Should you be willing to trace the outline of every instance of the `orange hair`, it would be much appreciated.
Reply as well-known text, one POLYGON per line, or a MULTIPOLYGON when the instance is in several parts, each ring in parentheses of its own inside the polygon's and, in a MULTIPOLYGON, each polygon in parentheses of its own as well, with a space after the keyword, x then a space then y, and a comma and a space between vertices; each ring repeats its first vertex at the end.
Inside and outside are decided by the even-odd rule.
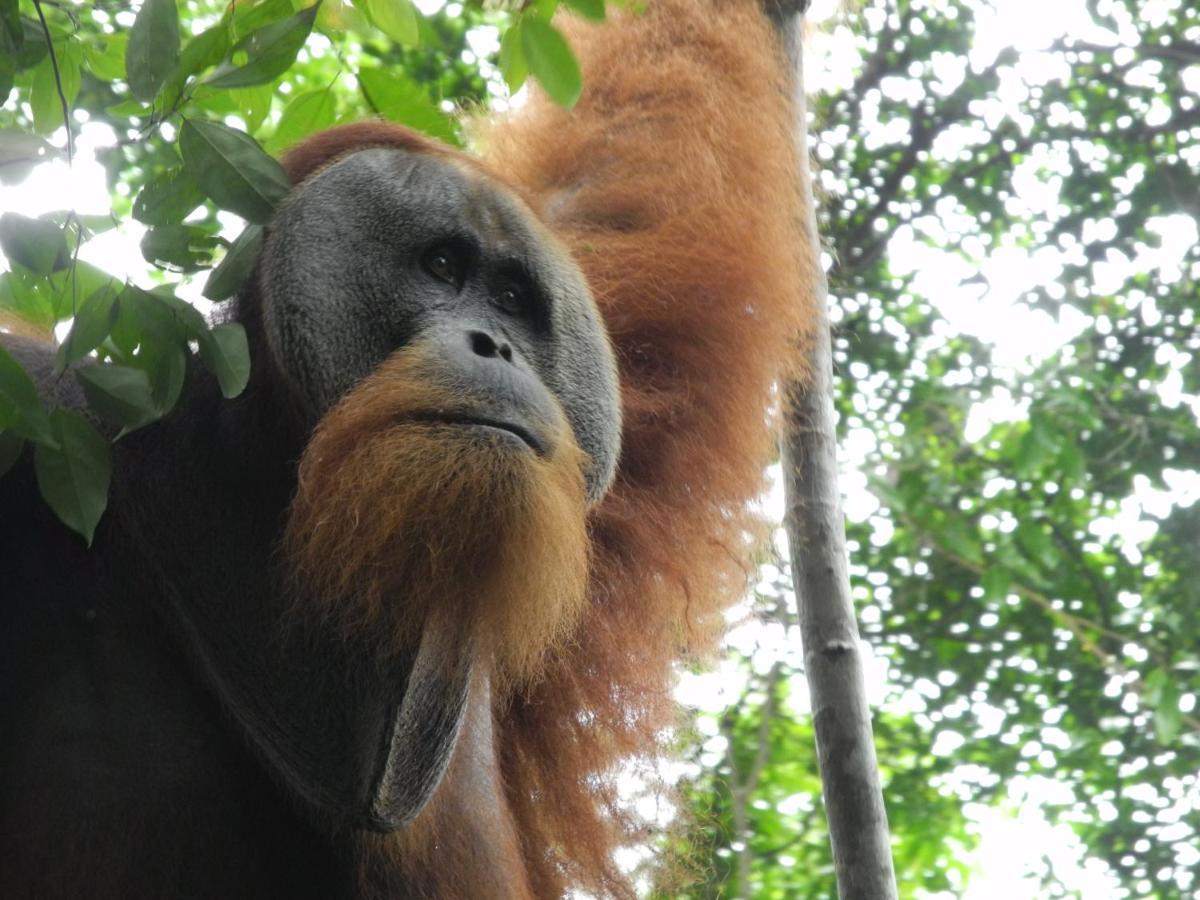
MULTIPOLYGON (((537 91, 510 120, 481 125, 482 164, 397 126, 374 122, 340 128, 310 140, 284 158, 287 173, 297 183, 348 151, 379 144, 449 157, 491 174, 521 195, 566 245, 586 276, 613 342, 620 372, 624 423, 622 454, 614 487, 587 520, 591 562, 586 585, 570 586, 586 569, 582 509, 567 501, 570 464, 536 475, 558 501, 527 494, 517 509, 539 508, 540 524, 528 531, 536 604, 505 594, 515 611, 479 600, 498 653, 500 677, 516 690, 497 690, 496 722, 480 725, 479 766, 498 752, 503 798, 486 838, 512 851, 461 850, 459 858, 479 871, 437 874, 436 855, 455 815, 470 818, 470 790, 453 783, 464 756, 459 752, 429 811, 400 836, 368 841, 367 866, 383 860, 415 872, 412 890, 433 897, 476 896, 497 866, 505 869, 510 892, 550 898, 577 887, 602 896, 633 896, 633 887, 613 859, 615 849, 637 838, 636 826, 618 807, 615 778, 627 760, 659 754, 664 732, 674 723, 673 666, 679 659, 709 652, 723 631, 723 611, 745 593, 759 526, 748 507, 776 450, 772 428, 780 379, 799 374, 802 343, 813 319, 807 287, 816 281, 800 245, 805 210, 797 179, 790 82, 777 38, 756 0, 653 0, 646 14, 621 13, 612 24, 566 27, 583 67, 584 93, 575 110, 561 110, 537 91), (538 536, 553 533, 564 551, 538 549, 538 536)), ((415 375, 389 363, 334 409, 306 452, 290 536, 300 574, 333 598, 351 593, 366 599, 352 610, 319 610, 347 627, 378 627, 409 640, 431 598, 386 613, 385 593, 426 585, 443 596, 457 574, 437 565, 438 558, 471 559, 475 527, 443 544, 480 506, 463 495, 468 510, 447 518, 416 495, 389 507, 413 506, 424 520, 414 525, 401 513, 368 523, 356 511, 407 478, 422 484, 445 463, 444 437, 411 425, 391 434, 391 416, 415 375), (414 563, 384 571, 411 527, 435 537, 414 563), (349 563, 359 584, 341 584, 335 571, 349 563), (350 460, 342 473, 323 469, 328 459, 350 460)), ((503 583, 503 565, 486 569, 503 583)))
POLYGON ((595 294, 618 356, 624 415, 623 449, 615 487, 591 517, 593 564, 588 605, 571 651, 557 653, 542 682, 510 706, 499 725, 503 775, 536 897, 560 897, 570 885, 603 895, 630 896, 633 888, 613 860, 613 850, 637 834, 618 808, 615 777, 626 759, 655 755, 675 715, 673 665, 680 657, 709 652, 723 630, 723 611, 745 594, 757 524, 747 505, 763 488, 763 473, 777 448, 771 426, 780 378, 798 373, 801 342, 813 318, 807 286, 816 280, 799 248, 804 202, 798 186, 789 77, 777 37, 757 3, 654 0, 646 13, 599 26, 572 24, 567 34, 582 63, 584 92, 575 110, 563 111, 538 94, 511 120, 484 134, 487 161, 534 198, 548 224, 570 248, 595 294))

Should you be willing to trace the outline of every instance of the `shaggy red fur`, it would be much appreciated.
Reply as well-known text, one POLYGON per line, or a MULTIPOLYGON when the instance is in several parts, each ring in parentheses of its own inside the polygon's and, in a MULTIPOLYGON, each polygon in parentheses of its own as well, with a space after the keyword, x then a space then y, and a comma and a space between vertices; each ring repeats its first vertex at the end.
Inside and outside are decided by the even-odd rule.
POLYGON ((300 460, 298 489, 290 510, 285 543, 295 581, 293 614, 322 619, 346 635, 366 633, 397 647, 415 645, 435 604, 443 615, 474 623, 487 656, 494 660, 490 679, 504 692, 529 682, 542 667, 544 654, 573 630, 583 604, 588 563, 582 454, 564 417, 540 425, 553 438, 552 455, 543 459, 495 434, 423 418, 435 410, 482 414, 481 403, 441 376, 436 351, 419 341, 393 356, 323 417, 300 460))
MULTIPOLYGON (((797 185, 790 87, 778 41, 756 0, 653 0, 645 15, 624 14, 608 25, 568 27, 584 71, 584 94, 574 111, 560 110, 536 92, 512 119, 480 129, 487 167, 526 198, 582 266, 610 331, 620 369, 624 415, 623 450, 615 487, 589 518, 592 564, 587 597, 569 645, 554 645, 562 623, 575 620, 575 611, 547 617, 550 630, 496 631, 525 687, 497 705, 494 737, 508 809, 496 813, 506 842, 519 835, 526 871, 515 881, 539 898, 561 897, 571 886, 605 896, 632 896, 632 885, 612 860, 615 848, 634 839, 633 825, 616 807, 615 777, 625 759, 659 753, 664 732, 674 721, 673 664, 684 656, 709 651, 722 630, 723 610, 744 594, 757 526, 746 505, 762 488, 762 472, 773 455, 774 385, 798 369, 799 348, 812 317, 808 287, 816 280, 800 247, 804 203, 797 185), (531 659, 539 663, 540 678, 529 680, 531 659)), ((345 153, 371 144, 390 145, 462 159, 453 151, 391 126, 370 122, 311 140, 284 161, 296 182, 345 153)), ((318 462, 307 463, 299 502, 310 527, 329 509, 380 489, 374 475, 361 486, 338 479, 336 504, 327 490, 308 495, 318 462)), ((345 441, 371 417, 355 392, 337 414, 347 420, 319 431, 309 455, 322 457, 321 443, 345 441)), ((320 579, 320 560, 360 559, 356 545, 337 534, 330 545, 299 550, 310 577, 320 579)), ((432 814, 394 845, 397 864, 415 847, 431 845, 419 833, 432 814)), ((449 872, 429 896, 456 896, 470 881, 449 872)), ((369 446, 352 469, 358 479, 382 464, 369 446)), ((434 804, 442 810, 455 791, 456 761, 434 804)), ((367 536, 374 553, 387 543, 388 521, 367 536)), ((387 583, 421 584, 406 569, 386 576, 387 583)), ((401 445, 398 441, 377 444, 384 458, 401 445)), ((402 617, 392 625, 405 635, 413 624, 402 617)), ((371 601, 353 615, 377 616, 371 601)), ((382 419, 365 424, 369 434, 385 427, 382 419)), ((336 532, 357 523, 344 517, 336 532)), ((348 586, 329 584, 335 597, 348 586)))
POLYGON ((648 11, 603 26, 573 26, 568 34, 581 59, 585 91, 576 109, 565 112, 538 95, 514 118, 486 136, 488 162, 535 197, 548 224, 567 244, 587 276, 613 340, 622 380, 625 436, 616 486, 592 517, 593 553, 590 600, 572 652, 558 655, 542 683, 508 709, 499 727, 503 772, 536 896, 561 897, 569 884, 604 895, 629 896, 633 889, 613 862, 613 848, 630 839, 630 823, 616 813, 614 775, 624 759, 658 752, 664 728, 673 723, 673 663, 683 655, 708 651, 723 628, 722 611, 745 592, 756 525, 747 508, 775 451, 771 422, 775 384, 798 365, 798 344, 812 319, 808 287, 816 280, 799 248, 803 205, 798 186, 789 80, 778 40, 756 2, 653 0, 648 11))
POLYGON ((444 900, 497 896, 518 900, 531 897, 517 835, 500 780, 493 713, 498 700, 530 685, 543 669, 547 654, 573 633, 584 604, 588 567, 583 454, 559 409, 553 421, 535 423, 551 445, 548 457, 537 456, 500 434, 426 418, 434 411, 467 417, 488 412, 442 369, 437 347, 418 340, 394 355, 324 415, 301 457, 297 492, 290 509, 284 545, 292 568, 293 618, 316 619, 347 635, 367 635, 386 651, 411 647, 434 636, 442 640, 448 669, 470 641, 480 648, 467 716, 448 770, 432 799, 414 822, 392 835, 358 834, 350 842, 358 863, 361 896, 382 900, 399 895, 444 900))

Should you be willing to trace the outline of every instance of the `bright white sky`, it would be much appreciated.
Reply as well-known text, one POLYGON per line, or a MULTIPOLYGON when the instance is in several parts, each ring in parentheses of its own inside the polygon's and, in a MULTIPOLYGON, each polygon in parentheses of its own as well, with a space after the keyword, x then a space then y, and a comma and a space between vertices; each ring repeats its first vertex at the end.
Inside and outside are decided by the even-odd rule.
MULTIPOLYGON (((930 300, 947 320, 942 339, 967 333, 994 344, 997 364, 1012 375, 1048 358, 1089 323, 1082 315, 1065 306, 1057 317, 1024 305, 1019 299, 1035 285, 1053 285, 1061 270, 1061 249, 963 246, 974 258, 942 252, 925 244, 917 230, 936 238, 955 233, 955 211, 946 205, 937 216, 899 229, 891 241, 893 266, 908 265, 915 274, 914 293, 930 300)), ((1037 898, 1041 860, 1049 856, 1062 883, 1086 899, 1117 896, 1101 864, 1081 858, 1081 848, 1068 826, 1048 823, 1041 804, 1060 797, 1065 788, 1044 779, 1025 778, 1008 785, 1009 802, 1002 809, 971 809, 982 836, 982 847, 972 856, 973 873, 962 897, 973 900, 1037 898)), ((991 114, 998 118, 1009 114, 1029 86, 1064 77, 1063 62, 1042 50, 1066 32, 1106 45, 1119 37, 1092 25, 1081 0, 1001 0, 982 17, 968 67, 949 59, 936 72, 949 88, 990 64, 1000 49, 1011 45, 1022 52, 1015 79, 1008 81, 991 114)), ((83 123, 78 131, 75 166, 59 162, 42 165, 23 184, 0 187, 0 211, 14 210, 30 216, 71 207, 80 214, 107 214, 110 207, 103 171, 94 158, 95 150, 114 141, 108 127, 83 123)), ((1174 503, 1190 504, 1200 498, 1200 474, 1182 472, 1171 476, 1172 491, 1154 491, 1146 483, 1127 499, 1117 516, 1093 525, 1098 538, 1119 538, 1131 559, 1137 559, 1137 545, 1153 534, 1154 523, 1145 513, 1161 515, 1174 503)), ((1128 272, 1158 269, 1165 280, 1177 280, 1183 255, 1198 239, 1196 223, 1185 215, 1160 218, 1154 225, 1163 238, 1161 248, 1142 250, 1135 259, 1114 258, 1097 275, 1117 286, 1128 272)), ((811 37, 805 79, 812 90, 838 89, 851 83, 855 56, 852 32, 843 25, 811 37)), ((145 280, 147 268, 137 247, 144 229, 129 221, 85 244, 79 256, 116 276, 145 280)), ((866 487, 863 460, 875 448, 872 434, 850 434, 842 449, 842 480, 848 517, 865 522, 879 507, 866 487)), ((755 653, 755 666, 764 671, 779 657, 799 667, 798 638, 777 627, 755 624, 739 626, 730 636, 730 645, 755 653)), ((1031 158, 1016 172, 1017 201, 1031 220, 1050 214, 1058 203, 1058 182, 1039 175, 1039 169, 1061 170, 1065 163, 1042 156, 1031 158)), ((684 703, 716 713, 741 694, 742 680, 735 665, 727 664, 708 674, 685 677, 678 692, 684 703)), ((972 410, 963 439, 976 441, 996 422, 1023 419, 1026 408, 1003 389, 972 410)), ((873 702, 895 710, 919 710, 921 700, 889 690, 886 661, 867 653, 873 702)), ((1159 387, 1165 405, 1189 404, 1200 418, 1200 398, 1184 395, 1177 376, 1159 387)), ((1141 16, 1153 22, 1181 4, 1181 0, 1152 0, 1141 5, 1141 16)), ((777 485, 764 500, 764 509, 779 522, 782 518, 782 489, 777 485)), ((891 79, 882 87, 890 96, 905 97, 917 88, 907 79, 891 79)), ((816 0, 810 19, 817 22, 828 20, 837 0, 816 0)), ((944 731, 935 743, 935 752, 952 754, 962 739, 944 731)), ((936 152, 954 154, 974 140, 970 132, 937 147, 936 152)), ((863 122, 880 144, 896 140, 880 122, 863 122)), ((478 53, 487 54, 495 42, 494 29, 478 36, 478 53)), ((792 690, 805 714, 807 691, 801 679, 792 690)), ((708 745, 714 755, 723 751, 722 737, 712 734, 708 745)), ((1186 86, 1200 93, 1200 72, 1186 86)), ((442 0, 420 0, 419 5, 437 8, 442 0)), ((240 225, 231 216, 228 231, 235 234, 240 225)), ((1142 315, 1156 315, 1149 300, 1142 315)), ((659 817, 670 810, 646 810, 659 817)))

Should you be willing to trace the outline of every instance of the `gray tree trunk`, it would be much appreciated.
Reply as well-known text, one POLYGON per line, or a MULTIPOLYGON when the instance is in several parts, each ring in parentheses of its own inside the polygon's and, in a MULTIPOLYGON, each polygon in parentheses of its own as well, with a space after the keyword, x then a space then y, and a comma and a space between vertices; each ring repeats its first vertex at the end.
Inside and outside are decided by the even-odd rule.
POLYGON ((787 501, 786 524, 825 803, 840 898, 844 900, 894 900, 897 896, 886 813, 881 789, 859 647, 859 634, 849 589, 843 516, 837 479, 835 415, 832 400, 832 363, 825 280, 822 271, 807 140, 807 107, 802 73, 801 30, 807 0, 795 0, 786 8, 780 6, 774 17, 794 73, 795 125, 802 188, 808 200, 803 239, 818 277, 809 287, 815 294, 813 307, 819 311, 810 354, 810 379, 786 386, 784 428, 781 451, 787 501))

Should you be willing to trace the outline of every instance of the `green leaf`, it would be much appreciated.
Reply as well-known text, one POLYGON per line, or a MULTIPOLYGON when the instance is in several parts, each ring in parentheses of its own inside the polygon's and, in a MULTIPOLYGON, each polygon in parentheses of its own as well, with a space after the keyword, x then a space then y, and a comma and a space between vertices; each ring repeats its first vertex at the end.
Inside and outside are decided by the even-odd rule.
POLYGON ((171 317, 179 333, 187 340, 200 340, 208 333, 208 324, 202 314, 191 304, 169 293, 170 286, 165 285, 155 289, 155 292, 145 295, 157 301, 158 307, 171 317))
POLYGON ((500 43, 499 58, 499 65, 505 82, 510 92, 515 93, 523 86, 528 76, 528 64, 525 58, 520 34, 521 24, 518 20, 505 31, 500 43))
POLYGON ((131 92, 137 99, 147 102, 152 101, 179 62, 180 40, 178 16, 175 0, 145 0, 129 32, 125 63, 131 92))
POLYGON ((403 46, 415 46, 419 40, 417 13, 410 0, 366 0, 365 4, 370 17, 376 26, 395 42, 403 46))
POLYGON ((120 313, 110 336, 111 344, 126 364, 142 369, 149 378, 156 410, 163 416, 172 410, 180 396, 186 376, 188 355, 185 342, 208 334, 207 324, 196 309, 176 298, 151 293, 128 284, 119 299, 120 313))
POLYGON ((0 55, 15 59, 21 50, 24 39, 24 32, 19 11, 19 0, 0 0, 0 55))
POLYGON ((1172 745, 1182 729, 1183 718, 1179 708, 1180 691, 1177 682, 1167 673, 1161 673, 1166 676, 1156 683, 1146 698, 1155 706, 1155 728, 1158 741, 1164 745, 1172 745))
POLYGON ((28 96, 32 118, 32 124, 34 131, 40 134, 50 134, 63 124, 62 107, 58 96, 53 67, 48 57, 34 69, 32 82, 28 96))
POLYGON ((113 341, 122 353, 131 354, 139 343, 143 350, 179 346, 182 342, 197 340, 209 330, 204 318, 195 307, 171 295, 154 294, 128 283, 119 298, 120 310, 112 333, 113 341))
POLYGON ((181 224, 169 224, 155 227, 147 231, 139 245, 144 258, 154 265, 169 271, 190 272, 209 266, 213 253, 218 241, 208 232, 198 226, 181 224))
POLYGON ((76 220, 84 229, 84 239, 86 240, 97 235, 112 230, 121 223, 115 214, 110 212, 109 214, 76 214, 76 220))
POLYGON ((144 352, 149 349, 180 345, 191 338, 189 330, 168 305, 161 296, 142 290, 134 285, 126 285, 118 298, 119 313, 110 335, 113 344, 127 357, 131 356, 138 347, 144 352))
POLYGON ((538 80, 554 102, 565 108, 573 108, 582 91, 582 79, 579 66, 573 52, 559 31, 552 25, 537 18, 527 18, 522 20, 520 28, 522 47, 530 71, 538 80))
POLYGON ((408 81, 395 71, 374 68, 360 70, 357 75, 361 87, 366 98, 374 110, 386 119, 402 123, 452 144, 460 144, 452 119, 432 102, 422 88, 408 81))
POLYGON ((0 477, 7 473, 18 460, 24 447, 24 440, 19 436, 13 433, 5 431, 0 431, 0 477))
POLYGON ((236 3, 232 22, 235 35, 239 39, 270 23, 279 21, 292 15, 294 9, 292 0, 262 0, 256 3, 236 3))
POLYGON ((160 416, 165 416, 174 408, 182 392, 186 377, 188 356, 182 345, 176 345, 151 348, 137 357, 137 364, 146 372, 151 384, 153 402, 160 416))
POLYGON ((0 106, 4 105, 13 88, 16 73, 15 58, 9 55, 3 55, 3 51, 0 51, 0 106))
POLYGON ((109 274, 82 260, 76 260, 74 265, 55 273, 45 281, 53 306, 55 320, 74 316, 80 303, 89 296, 102 288, 113 284, 116 280, 109 274))
POLYGON ((201 109, 208 113, 212 113, 216 119, 223 121, 230 115, 240 115, 240 110, 231 90, 222 90, 209 88, 203 84, 198 84, 191 96, 191 104, 194 109, 201 109))
POLYGON ((57 225, 45 219, 34 219, 12 212, 0 215, 0 247, 10 261, 18 263, 39 274, 47 275, 68 265, 71 259, 64 231, 57 225))
POLYGON ((40 276, 34 276, 25 269, 0 274, 0 310, 4 310, 10 315, 48 333, 52 330, 57 319, 54 312, 52 300, 44 290, 38 290, 36 285, 45 285, 45 279, 40 276))
POLYGON ((0 132, 0 184, 13 184, 23 180, 36 165, 59 156, 54 147, 40 137, 12 128, 2 128, 0 132))
POLYGON ((262 243, 263 235, 263 226, 251 224, 247 227, 232 244, 221 263, 211 273, 203 289, 203 296, 215 302, 223 301, 234 295, 240 288, 253 269, 258 257, 262 243))
POLYGON ((106 507, 111 474, 111 461, 109 443, 86 419, 72 410, 61 408, 53 412, 50 419, 58 447, 40 444, 35 447, 34 462, 38 485, 43 498, 64 524, 81 535, 90 546, 98 523, 106 507))
POLYGON ((248 344, 244 329, 240 323, 224 323, 215 327, 206 335, 201 336, 199 346, 201 358, 216 377, 224 396, 231 399, 241 394, 248 382, 250 367, 248 344))
POLYGON ((1170 691, 1172 682, 1171 676, 1165 669, 1155 668, 1146 674, 1143 679, 1144 691, 1143 691, 1146 701, 1153 705, 1157 705, 1161 703, 1165 694, 1170 691))
POLYGON ((205 200, 205 196, 187 170, 180 168, 161 173, 146 183, 135 200, 133 206, 133 217, 147 225, 163 225, 179 223, 205 200))
POLYGON ((107 338, 115 323, 119 312, 118 298, 119 292, 111 285, 106 285, 88 296, 79 307, 67 337, 59 347, 56 356, 56 370, 60 373, 73 363, 83 358, 102 343, 107 338))
POLYGON ((151 382, 146 372, 139 368, 112 364, 98 364, 77 369, 75 375, 82 388, 90 408, 105 421, 120 428, 122 435, 159 419, 159 410, 152 393, 151 382))
POLYGON ((530 0, 529 4, 524 8, 524 18, 531 19, 535 18, 544 23, 550 22, 558 7, 559 0, 530 0))
POLYGON ((129 100, 105 107, 105 112, 114 117, 130 119, 139 118, 147 118, 152 115, 154 111, 152 107, 133 100, 129 100))
POLYGON ((1057 466, 1060 471, 1060 481, 1067 483, 1076 483, 1083 480, 1087 473, 1087 466, 1085 457, 1079 446, 1070 440, 1064 440, 1062 448, 1057 461, 1057 466))
POLYGON ((181 83, 189 77, 218 64, 228 55, 233 40, 230 26, 231 18, 227 13, 219 22, 190 40, 182 51, 176 71, 172 74, 172 81, 181 83))
POLYGON ((212 87, 229 88, 256 85, 271 81, 290 67, 309 36, 320 5, 320 1, 286 19, 263 26, 249 34, 235 45, 233 53, 241 51, 247 53, 247 62, 242 65, 228 63, 220 67, 205 82, 212 87))
POLYGON ((48 48, 45 37, 45 33, 39 21, 27 16, 21 16, 20 20, 23 36, 19 53, 16 59, 16 71, 21 71, 37 65, 48 55, 48 48))
POLYGON ((938 535, 940 542, 955 554, 972 563, 979 563, 982 558, 982 553, 975 533, 969 523, 956 515, 948 519, 938 535))
POLYGON ((336 102, 331 90, 326 89, 300 93, 295 96, 284 109, 274 133, 268 144, 269 149, 275 152, 281 151, 311 134, 326 129, 334 124, 336 113, 336 102))
POLYGON ((128 35, 121 32, 110 34, 104 34, 90 40, 84 47, 84 56, 91 74, 104 81, 124 80, 126 76, 125 61, 128 39, 128 35))
POLYGON ((271 219, 275 206, 290 192, 290 185, 281 167, 250 136, 219 123, 189 118, 181 127, 179 143, 185 166, 201 189, 220 207, 237 213, 254 223, 265 224, 271 219))
POLYGON ((604 0, 564 0, 565 4, 571 9, 586 18, 593 21, 604 21, 606 17, 604 0))
POLYGON ((275 86, 271 84, 264 84, 259 86, 223 91, 234 100, 237 112, 245 122, 247 131, 253 133, 262 125, 270 111, 271 106, 275 93, 275 86))
POLYGON ((0 345, 0 428, 41 443, 53 444, 55 440, 48 419, 33 381, 13 356, 0 345))
POLYGON ((1051 431, 1056 425, 1037 415, 1031 420, 1029 429, 1022 437, 1018 445, 1014 461, 1018 473, 1023 479, 1035 478, 1048 461, 1057 454, 1059 449, 1059 438, 1051 431))
POLYGON ((81 81, 80 63, 82 54, 79 45, 73 41, 55 40, 55 54, 58 65, 58 79, 56 80, 53 62, 48 54, 34 70, 29 100, 33 116, 34 130, 40 133, 51 133, 64 125, 64 116, 59 89, 59 81, 68 105, 72 104, 79 92, 81 81))
POLYGON ((985 601, 999 602, 1003 601, 1010 591, 1011 577, 1005 569, 996 565, 990 565, 983 574, 982 583, 985 601))
POLYGON ((216 65, 226 58, 232 46, 231 6, 217 23, 194 37, 184 46, 177 65, 164 85, 160 95, 160 106, 168 106, 175 103, 181 95, 190 78, 216 65))
POLYGON ((1018 546, 1024 553, 1028 559, 1049 571, 1054 571, 1060 563, 1059 557, 1045 529, 1041 526, 1033 522, 1021 522, 1014 531, 1014 538, 1018 546))
MULTIPOLYGON (((118 298, 118 315, 109 336, 106 349, 110 346, 117 351, 116 356, 123 362, 128 362, 134 359, 134 353, 142 343, 148 332, 152 331, 153 325, 148 328, 146 320, 147 316, 141 307, 146 303, 141 290, 132 284, 126 284, 118 298)), ((178 335, 170 334, 171 339, 175 339, 178 335)), ((161 345, 162 341, 154 342, 161 345)))

